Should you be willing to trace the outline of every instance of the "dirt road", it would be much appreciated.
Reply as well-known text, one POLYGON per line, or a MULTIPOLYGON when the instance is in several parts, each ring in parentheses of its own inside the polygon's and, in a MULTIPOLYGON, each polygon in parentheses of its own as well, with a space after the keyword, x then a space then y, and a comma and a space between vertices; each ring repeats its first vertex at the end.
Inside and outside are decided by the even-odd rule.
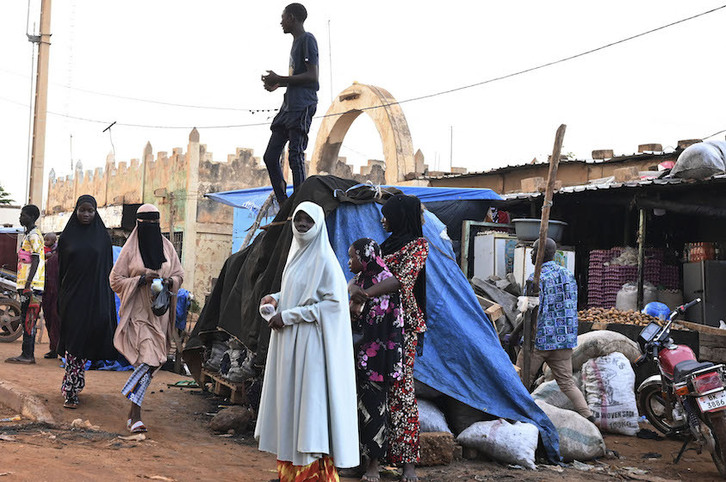
MULTIPOLYGON (((249 433, 232 437, 215 435, 208 430, 209 413, 216 412, 224 402, 198 390, 170 388, 166 385, 185 378, 169 372, 160 372, 153 382, 144 404, 144 420, 150 430, 145 441, 126 441, 117 437, 127 435, 125 424, 128 403, 119 391, 128 377, 128 372, 88 372, 86 388, 81 395, 81 406, 76 410, 63 409, 59 388, 63 373, 58 361, 41 359, 48 346, 41 344, 36 347, 38 364, 31 366, 8 365, 1 361, 20 352, 20 341, 10 344, 0 343, 0 378, 40 397, 55 418, 58 427, 51 428, 35 426, 26 422, 0 422, 0 480, 19 481, 73 480, 78 481, 174 480, 265 481, 276 477, 274 456, 258 451, 249 433), (98 430, 71 430, 70 425, 77 417, 98 426, 98 430)), ((543 467, 536 471, 515 470, 492 462, 463 460, 446 467, 420 468, 421 481, 539 480, 543 481, 566 480, 598 481, 603 480, 717 480, 714 466, 708 455, 688 451, 679 465, 673 465, 672 460, 680 447, 680 442, 643 440, 630 437, 606 436, 608 448, 616 450, 622 458, 589 463, 578 468, 543 467), (661 458, 642 459, 643 454, 660 454, 661 458)), ((0 419, 15 415, 0 404, 0 419)), ((383 475, 385 481, 398 480, 394 471, 383 475)))

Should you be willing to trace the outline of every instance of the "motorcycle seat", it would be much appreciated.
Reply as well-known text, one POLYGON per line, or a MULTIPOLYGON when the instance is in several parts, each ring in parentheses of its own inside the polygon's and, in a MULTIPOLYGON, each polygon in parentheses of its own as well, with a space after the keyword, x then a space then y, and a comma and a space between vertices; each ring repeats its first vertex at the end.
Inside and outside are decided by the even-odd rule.
POLYGON ((713 363, 707 362, 699 362, 695 360, 687 360, 679 362, 675 367, 674 370, 674 382, 677 383, 681 382, 690 374, 699 370, 711 367, 713 366, 713 363))

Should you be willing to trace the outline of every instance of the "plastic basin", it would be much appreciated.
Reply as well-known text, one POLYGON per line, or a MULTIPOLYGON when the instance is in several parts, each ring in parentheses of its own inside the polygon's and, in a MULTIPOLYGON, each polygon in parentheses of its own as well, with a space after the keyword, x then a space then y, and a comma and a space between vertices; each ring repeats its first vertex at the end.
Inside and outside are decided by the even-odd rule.
MULTIPOLYGON (((516 236, 520 241, 534 241, 539 239, 540 223, 540 219, 529 219, 521 218, 519 219, 513 219, 512 222, 514 224, 516 236)), ((552 238, 555 242, 560 243, 563 235, 564 229, 567 225, 566 222, 554 220, 549 220, 548 225, 548 237, 552 238)))

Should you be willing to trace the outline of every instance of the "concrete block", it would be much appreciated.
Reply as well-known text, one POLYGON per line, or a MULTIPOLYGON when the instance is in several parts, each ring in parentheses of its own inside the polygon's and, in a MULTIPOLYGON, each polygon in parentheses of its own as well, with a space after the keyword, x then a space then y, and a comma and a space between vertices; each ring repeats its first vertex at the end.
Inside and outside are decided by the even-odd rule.
POLYGON ((615 182, 623 182, 635 180, 639 179, 639 172, 637 167, 625 167, 625 168, 614 169, 614 174, 615 182))
POLYGON ((4 405, 19 413, 24 417, 33 421, 47 424, 53 426, 55 422, 53 417, 40 399, 35 396, 25 392, 18 387, 6 381, 0 380, 0 405, 4 405))
POLYGON ((535 192, 544 191, 546 187, 546 180, 542 177, 532 177, 528 178, 522 179, 520 184, 522 192, 535 192))
POLYGON ((638 147, 638 151, 639 153, 650 152, 662 152, 663 150, 662 145, 657 143, 651 143, 647 144, 640 144, 638 147))
POLYGON ((442 432, 424 432, 420 434, 420 460, 419 465, 423 466, 444 465, 450 464, 454 458, 455 444, 453 434, 442 432))
POLYGON ((684 149, 690 146, 691 145, 702 142, 702 140, 700 139, 687 139, 683 140, 679 140, 678 143, 678 149, 684 149))
POLYGON ((614 157, 614 151, 611 149, 603 149, 599 150, 593 150, 592 153, 592 159, 609 159, 614 157))

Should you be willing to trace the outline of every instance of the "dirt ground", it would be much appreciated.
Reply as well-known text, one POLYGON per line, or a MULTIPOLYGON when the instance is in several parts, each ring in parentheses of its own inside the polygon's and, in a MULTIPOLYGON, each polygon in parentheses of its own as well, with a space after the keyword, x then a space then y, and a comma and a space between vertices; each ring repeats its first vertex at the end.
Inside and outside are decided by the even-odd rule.
MULTIPOLYGON (((1 360, 20 353, 20 341, 12 343, 0 343, 0 378, 36 395, 43 400, 57 422, 57 426, 52 428, 33 425, 26 420, 0 423, 0 480, 39 481, 64 479, 78 481, 135 480, 142 479, 168 481, 217 480, 222 481, 266 481, 276 477, 274 456, 257 451, 251 432, 239 435, 216 435, 206 428, 211 415, 225 405, 225 401, 196 389, 171 388, 167 385, 187 378, 168 372, 160 372, 153 382, 144 404, 144 420, 149 428, 146 441, 128 441, 118 437, 128 435, 125 426, 128 403, 120 392, 129 372, 88 372, 80 406, 77 410, 63 409, 59 388, 63 373, 58 361, 42 359, 48 344, 36 346, 37 364, 32 366, 8 365, 1 360), (78 418, 89 421, 97 430, 71 429, 71 423, 78 418)), ((560 467, 543 465, 536 471, 517 470, 486 460, 459 460, 448 466, 418 468, 421 481, 483 481, 504 479, 538 481, 571 480, 591 481, 612 480, 718 480, 716 469, 709 455, 688 451, 678 465, 671 463, 682 443, 670 440, 658 441, 608 435, 605 440, 609 449, 617 451, 621 458, 560 467), (660 458, 642 458, 647 454, 660 458)), ((393 469, 383 473, 383 481, 398 480, 399 476, 393 469)), ((16 414, 0 404, 0 419, 9 418, 16 414)))

